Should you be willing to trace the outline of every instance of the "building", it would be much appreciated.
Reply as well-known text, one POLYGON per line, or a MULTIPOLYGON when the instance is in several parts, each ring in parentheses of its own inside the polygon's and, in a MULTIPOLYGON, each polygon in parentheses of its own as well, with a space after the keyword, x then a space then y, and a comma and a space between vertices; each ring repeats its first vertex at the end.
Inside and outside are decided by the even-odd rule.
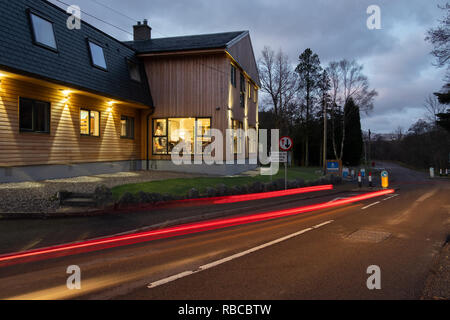
MULTIPOLYGON (((38 180, 135 170, 174 170, 220 174, 232 174, 254 167, 254 165, 176 166, 170 161, 170 153, 175 143, 183 140, 193 142, 192 153, 198 152, 211 141, 204 134, 209 128, 226 129, 239 128, 246 129, 258 127, 258 99, 259 77, 248 31, 171 38, 151 39, 151 27, 145 21, 134 26, 134 42, 121 42, 82 21, 81 29, 70 30, 67 26, 68 13, 47 1, 19 0, 11 2, 0 0, 0 30, 2 40, 0 50, 0 182, 38 180)), ((247 149, 256 153, 257 146, 247 141, 247 149)))

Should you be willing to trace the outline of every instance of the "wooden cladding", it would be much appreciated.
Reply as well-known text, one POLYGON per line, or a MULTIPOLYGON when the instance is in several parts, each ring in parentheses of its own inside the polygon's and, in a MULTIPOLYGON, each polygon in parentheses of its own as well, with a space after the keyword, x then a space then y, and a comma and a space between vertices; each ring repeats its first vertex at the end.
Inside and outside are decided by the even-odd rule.
POLYGON ((123 116, 134 118, 140 118, 141 110, 123 106, 116 104, 112 107, 102 100, 77 94, 66 96, 59 90, 8 77, 3 77, 0 88, 0 165, 5 167, 14 166, 100 162, 134 160, 141 159, 141 122, 137 121, 134 129, 136 133, 134 139, 121 139, 121 120, 123 116), (49 133, 21 132, 19 122, 20 115, 19 108, 19 102, 20 98, 50 103, 50 114, 49 133), (92 126, 96 120, 91 125, 89 132, 92 136, 82 136, 81 110, 88 110, 99 117, 98 137, 92 126))

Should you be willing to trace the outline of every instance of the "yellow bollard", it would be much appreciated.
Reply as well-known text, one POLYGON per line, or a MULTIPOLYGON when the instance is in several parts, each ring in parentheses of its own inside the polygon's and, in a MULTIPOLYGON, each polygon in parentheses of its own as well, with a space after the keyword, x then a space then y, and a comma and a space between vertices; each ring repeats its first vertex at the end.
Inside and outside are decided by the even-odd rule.
POLYGON ((383 171, 381 174, 382 186, 382 188, 387 189, 389 186, 389 175, 387 171, 383 171))

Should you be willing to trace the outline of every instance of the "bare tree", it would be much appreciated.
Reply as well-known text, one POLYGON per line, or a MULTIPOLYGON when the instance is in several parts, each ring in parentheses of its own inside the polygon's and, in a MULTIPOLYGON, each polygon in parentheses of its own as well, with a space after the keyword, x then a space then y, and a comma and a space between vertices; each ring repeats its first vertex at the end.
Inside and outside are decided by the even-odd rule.
POLYGON ((349 61, 344 59, 338 62, 331 62, 327 69, 331 79, 331 95, 333 103, 331 116, 332 116, 332 123, 333 127, 336 126, 336 120, 333 118, 336 114, 336 108, 341 116, 340 125, 342 129, 342 134, 337 142, 334 135, 333 140, 333 147, 336 159, 342 160, 344 149, 346 124, 348 116, 342 110, 343 106, 348 103, 351 98, 361 111, 368 113, 374 108, 374 98, 379 94, 374 90, 370 90, 368 78, 363 73, 363 65, 359 64, 356 60, 349 61), (340 143, 340 152, 337 151, 337 143, 340 143))
POLYGON ((429 30, 425 39, 431 43, 435 47, 431 53, 436 57, 437 61, 436 65, 440 67, 445 66, 448 62, 450 58, 450 48, 449 44, 450 36, 450 4, 447 3, 445 6, 439 6, 439 8, 446 11, 446 16, 440 21, 440 25, 438 27, 429 30))
POLYGON ((447 106, 440 103, 438 99, 434 94, 431 94, 426 97, 424 104, 424 107, 426 111, 426 116, 425 114, 426 119, 434 125, 439 119, 438 114, 443 113, 445 113, 447 106))
POLYGON ((291 64, 287 55, 283 53, 281 49, 276 54, 271 48, 266 46, 263 50, 261 57, 258 62, 262 87, 262 91, 268 94, 276 117, 277 117, 276 122, 280 127, 282 115, 288 112, 292 112, 296 90, 296 76, 291 64))

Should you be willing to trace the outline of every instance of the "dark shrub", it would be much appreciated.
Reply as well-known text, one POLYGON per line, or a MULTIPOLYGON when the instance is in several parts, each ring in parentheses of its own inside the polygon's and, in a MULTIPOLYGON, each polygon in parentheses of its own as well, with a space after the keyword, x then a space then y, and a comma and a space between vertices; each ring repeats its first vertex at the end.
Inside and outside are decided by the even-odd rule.
POLYGON ((211 187, 207 187, 206 190, 206 196, 209 197, 216 197, 217 193, 216 189, 211 187))
POLYGON ((152 202, 152 199, 151 194, 141 191, 136 195, 136 196, 139 202, 139 203, 143 204, 147 204, 152 202))
POLYGON ((128 192, 125 192, 121 197, 118 204, 125 205, 135 204, 137 201, 136 197, 132 194, 128 192))
POLYGON ((163 196, 161 194, 157 193, 152 193, 150 194, 152 201, 153 202, 155 203, 163 201, 163 196))
POLYGON ((111 189, 110 189, 104 185, 101 185, 96 188, 94 192, 94 200, 98 203, 96 204, 103 205, 109 203, 113 201, 113 197, 111 189))
POLYGON ((198 190, 195 188, 193 188, 189 190, 188 194, 188 198, 191 199, 196 199, 200 198, 200 194, 198 190))
POLYGON ((296 179, 297 184, 297 188, 303 188, 305 185, 305 181, 303 179, 299 178, 296 179))
POLYGON ((285 180, 283 179, 278 179, 275 181, 276 189, 277 190, 284 190, 285 188, 285 180))
POLYGON ((220 184, 216 186, 216 195, 219 196, 226 196, 227 194, 227 190, 228 192, 226 185, 224 184, 220 184))

